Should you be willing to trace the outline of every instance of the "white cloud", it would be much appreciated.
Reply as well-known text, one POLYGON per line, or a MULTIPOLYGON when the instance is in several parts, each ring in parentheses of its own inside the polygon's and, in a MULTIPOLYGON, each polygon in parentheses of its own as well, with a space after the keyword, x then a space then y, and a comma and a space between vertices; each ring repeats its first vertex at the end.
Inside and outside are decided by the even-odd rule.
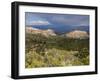
POLYGON ((37 20, 39 21, 32 21, 31 20, 30 25, 47 25, 51 24, 47 21, 37 20))

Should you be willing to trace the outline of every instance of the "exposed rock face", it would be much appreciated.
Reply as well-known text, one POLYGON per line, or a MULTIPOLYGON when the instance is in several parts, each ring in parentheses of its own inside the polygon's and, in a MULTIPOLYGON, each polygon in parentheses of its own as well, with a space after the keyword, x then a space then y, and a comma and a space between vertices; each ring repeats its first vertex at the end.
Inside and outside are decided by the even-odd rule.
MULTIPOLYGON (((57 36, 55 32, 51 29, 43 30, 31 27, 26 27, 26 33, 36 34, 40 34, 46 37, 53 36, 57 36)), ((64 35, 64 36, 68 38, 79 39, 85 39, 89 38, 89 36, 87 32, 85 31, 77 30, 75 30, 70 32, 62 35, 64 35)))
POLYGON ((89 38, 89 36, 87 32, 85 31, 75 30, 66 34, 66 37, 70 38, 79 39, 84 39, 89 38))
POLYGON ((56 36, 55 32, 51 29, 43 30, 38 29, 31 27, 26 27, 26 32, 28 33, 37 34, 41 34, 47 37, 50 36, 56 36))

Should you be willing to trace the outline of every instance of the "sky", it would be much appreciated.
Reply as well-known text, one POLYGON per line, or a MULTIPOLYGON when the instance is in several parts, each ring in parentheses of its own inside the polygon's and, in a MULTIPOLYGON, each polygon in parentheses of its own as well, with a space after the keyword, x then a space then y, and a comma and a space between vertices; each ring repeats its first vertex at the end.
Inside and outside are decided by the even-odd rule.
POLYGON ((43 26, 50 25, 60 25, 75 26, 89 26, 89 15, 82 15, 76 14, 78 15, 72 14, 58 14, 44 13, 39 13, 29 12, 25 12, 25 25, 32 26, 38 26, 45 25, 43 26))

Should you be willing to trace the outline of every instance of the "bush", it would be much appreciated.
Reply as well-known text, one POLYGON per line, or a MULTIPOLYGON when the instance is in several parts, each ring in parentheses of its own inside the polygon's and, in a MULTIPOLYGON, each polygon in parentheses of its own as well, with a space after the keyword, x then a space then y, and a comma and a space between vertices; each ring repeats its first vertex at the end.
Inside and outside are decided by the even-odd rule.
POLYGON ((65 66, 69 66, 84 65, 88 65, 89 63, 89 39, 71 39, 60 36, 52 36, 46 37, 40 34, 30 34, 26 33, 26 37, 25 40, 26 38, 25 44, 26 42, 25 51, 25 66, 26 68, 41 67, 50 67, 65 66))

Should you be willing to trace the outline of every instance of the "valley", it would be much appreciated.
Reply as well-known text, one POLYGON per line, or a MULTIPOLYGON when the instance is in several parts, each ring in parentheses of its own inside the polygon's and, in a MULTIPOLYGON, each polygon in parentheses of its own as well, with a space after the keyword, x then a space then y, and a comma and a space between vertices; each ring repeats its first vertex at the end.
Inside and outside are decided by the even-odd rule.
POLYGON ((87 33, 84 31, 77 30, 69 32, 70 33, 66 33, 62 35, 59 35, 54 32, 56 31, 50 30, 52 29, 42 30, 38 29, 34 29, 30 27, 26 27, 25 42, 25 68, 32 68, 49 67, 60 67, 64 66, 62 67, 71 66, 76 66, 89 65, 89 38, 88 33, 87 33))

